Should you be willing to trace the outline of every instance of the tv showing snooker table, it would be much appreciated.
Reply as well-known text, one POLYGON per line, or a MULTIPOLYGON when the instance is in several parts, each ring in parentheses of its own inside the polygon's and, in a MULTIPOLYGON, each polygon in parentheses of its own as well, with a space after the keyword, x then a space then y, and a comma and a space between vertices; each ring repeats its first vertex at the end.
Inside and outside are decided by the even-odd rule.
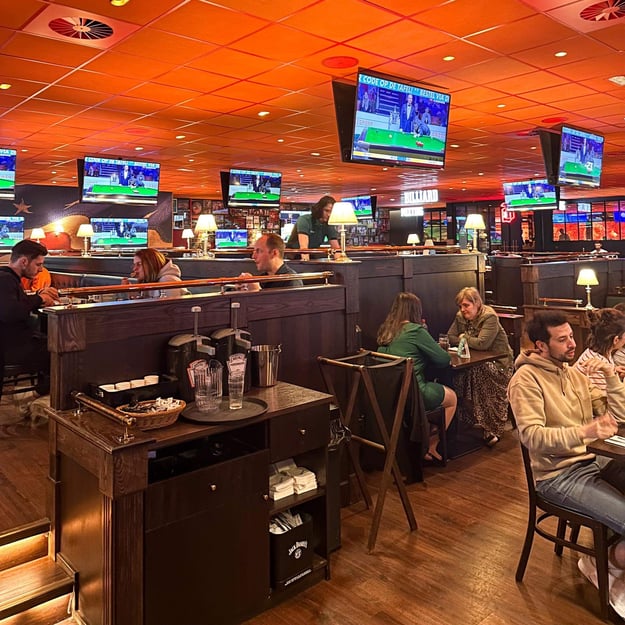
POLYGON ((15 200, 16 153, 16 149, 0 148, 0 199, 15 200))
POLYGON ((450 106, 450 95, 427 86, 419 85, 409 80, 383 74, 359 68, 355 95, 352 140, 350 161, 374 164, 421 167, 436 169, 444 167, 450 106))
POLYGON ((563 124, 561 131, 559 167, 558 172, 558 185, 569 185, 593 188, 598 188, 600 184, 604 146, 604 137, 597 133, 563 124))
POLYGON ((282 174, 277 172, 246 169, 229 169, 229 175, 228 198, 227 203, 228 207, 263 207, 268 208, 280 206, 282 174))
POLYGON ((156 205, 158 198, 160 171, 160 164, 156 163, 91 156, 86 156, 81 165, 81 202, 156 205))

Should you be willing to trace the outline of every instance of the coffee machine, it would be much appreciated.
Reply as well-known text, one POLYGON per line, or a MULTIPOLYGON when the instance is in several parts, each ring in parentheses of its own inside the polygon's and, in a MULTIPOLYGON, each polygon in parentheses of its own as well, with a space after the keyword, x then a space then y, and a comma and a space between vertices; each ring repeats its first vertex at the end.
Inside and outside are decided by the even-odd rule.
POLYGON ((178 396, 186 402, 194 401, 194 390, 191 385, 188 373, 188 367, 194 361, 200 359, 209 360, 215 356, 215 348, 210 337, 199 335, 198 328, 199 314, 202 308, 194 305, 191 309, 194 315, 194 329, 193 334, 181 334, 173 337, 168 341, 167 364, 168 374, 176 377, 178 381, 178 396))

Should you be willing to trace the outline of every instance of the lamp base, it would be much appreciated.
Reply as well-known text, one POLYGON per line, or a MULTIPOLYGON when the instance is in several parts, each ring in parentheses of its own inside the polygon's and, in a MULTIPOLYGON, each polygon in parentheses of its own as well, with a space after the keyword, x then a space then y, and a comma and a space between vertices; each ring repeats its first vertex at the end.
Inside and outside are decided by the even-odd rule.
POLYGON ((333 259, 334 262, 352 262, 352 258, 351 260, 346 254, 341 254, 339 257, 335 256, 333 259))

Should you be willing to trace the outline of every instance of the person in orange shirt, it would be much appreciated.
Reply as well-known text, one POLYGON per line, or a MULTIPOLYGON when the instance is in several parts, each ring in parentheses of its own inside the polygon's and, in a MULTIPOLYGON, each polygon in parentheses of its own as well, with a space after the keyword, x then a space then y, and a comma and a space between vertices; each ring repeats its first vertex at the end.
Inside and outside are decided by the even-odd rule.
POLYGON ((42 267, 40 272, 36 274, 33 278, 21 277, 21 284, 25 291, 30 292, 37 292, 43 289, 51 286, 51 273, 44 267, 42 267))

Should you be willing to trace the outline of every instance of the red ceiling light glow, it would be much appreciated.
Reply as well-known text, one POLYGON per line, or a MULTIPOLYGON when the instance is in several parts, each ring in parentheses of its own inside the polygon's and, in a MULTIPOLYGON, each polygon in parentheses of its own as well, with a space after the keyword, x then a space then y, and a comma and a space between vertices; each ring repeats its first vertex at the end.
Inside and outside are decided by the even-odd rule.
POLYGON ((337 69, 343 69, 353 67, 358 65, 358 59, 354 57, 348 56, 335 56, 331 57, 328 57, 322 60, 322 64, 326 67, 337 69))
POLYGON ((562 123, 566 121, 567 121, 568 118, 563 116, 557 116, 553 117, 544 118, 541 123, 552 124, 562 123))

